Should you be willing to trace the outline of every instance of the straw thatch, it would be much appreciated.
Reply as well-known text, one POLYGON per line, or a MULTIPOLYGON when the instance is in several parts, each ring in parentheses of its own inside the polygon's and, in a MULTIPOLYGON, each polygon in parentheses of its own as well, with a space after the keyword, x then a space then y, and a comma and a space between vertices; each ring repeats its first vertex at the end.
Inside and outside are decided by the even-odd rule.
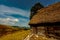
POLYGON ((59 21, 60 23, 60 2, 58 3, 56 3, 47 7, 43 8, 39 10, 38 11, 36 14, 37 15, 34 15, 30 21, 29 25, 30 24, 35 24, 47 22, 55 22, 59 21))

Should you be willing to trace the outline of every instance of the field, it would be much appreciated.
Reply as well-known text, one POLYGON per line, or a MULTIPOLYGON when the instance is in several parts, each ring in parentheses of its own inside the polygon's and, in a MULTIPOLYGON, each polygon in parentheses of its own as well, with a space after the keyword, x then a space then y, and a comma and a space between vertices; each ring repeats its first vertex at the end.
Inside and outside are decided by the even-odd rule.
POLYGON ((29 34, 29 30, 21 30, 23 31, 18 31, 14 33, 5 35, 0 38, 0 40, 21 40, 25 39, 25 37, 29 34))
POLYGON ((26 30, 16 27, 18 28, 7 25, 0 25, 0 40, 22 40, 26 38, 26 37, 30 32, 30 30, 26 30))

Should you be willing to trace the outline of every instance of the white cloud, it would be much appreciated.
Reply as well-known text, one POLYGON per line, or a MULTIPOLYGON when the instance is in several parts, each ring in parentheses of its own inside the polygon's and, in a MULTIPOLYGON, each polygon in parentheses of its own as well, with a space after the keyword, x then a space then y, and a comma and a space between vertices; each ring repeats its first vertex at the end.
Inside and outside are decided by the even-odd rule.
POLYGON ((8 15, 12 14, 10 15, 14 14, 23 15, 21 16, 29 17, 30 13, 29 15, 29 11, 26 11, 18 8, 5 6, 6 5, 0 5, 0 24, 4 24, 13 25, 23 25, 27 26, 28 24, 28 19, 22 18, 23 17, 17 18, 12 17, 14 16, 8 16, 4 14, 10 14, 8 15), (2 19, 2 17, 3 17, 3 18, 2 19))
POLYGON ((6 24, 6 25, 15 25, 15 26, 28 26, 28 21, 24 19, 21 18, 20 19, 16 19, 16 18, 0 18, 0 24, 6 24), (20 20, 21 19, 21 20, 20 20))
POLYGON ((19 22, 19 19, 15 19, 7 18, 0 18, 0 24, 5 24, 14 25, 19 22))
POLYGON ((18 22, 20 20, 16 19, 11 19, 11 21, 18 22))
POLYGON ((2 20, 11 21, 18 22, 19 20, 18 19, 6 18, 2 20))
POLYGON ((18 8, 5 6, 6 5, 0 5, 0 12, 4 12, 5 14, 5 12, 17 14, 22 15, 28 17, 29 17, 29 11, 26 11, 18 8))

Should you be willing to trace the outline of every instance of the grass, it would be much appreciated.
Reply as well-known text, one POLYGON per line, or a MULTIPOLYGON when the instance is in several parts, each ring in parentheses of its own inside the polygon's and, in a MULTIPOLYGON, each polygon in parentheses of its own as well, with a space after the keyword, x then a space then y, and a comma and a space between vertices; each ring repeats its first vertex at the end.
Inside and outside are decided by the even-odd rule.
POLYGON ((22 40, 28 35, 30 31, 28 30, 21 30, 23 31, 18 31, 14 33, 6 35, 1 37, 0 40, 22 40))

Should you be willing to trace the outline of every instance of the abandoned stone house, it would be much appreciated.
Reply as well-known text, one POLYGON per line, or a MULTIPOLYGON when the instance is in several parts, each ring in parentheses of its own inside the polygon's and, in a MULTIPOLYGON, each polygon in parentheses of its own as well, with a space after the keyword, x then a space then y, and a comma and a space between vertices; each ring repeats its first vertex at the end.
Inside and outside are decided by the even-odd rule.
POLYGON ((60 2, 54 4, 47 6, 49 7, 45 7, 37 11, 37 12, 32 18, 30 21, 29 25, 31 26, 33 33, 40 34, 41 33, 46 35, 47 36, 51 36, 48 34, 53 34, 55 37, 60 38, 60 23, 59 25, 60 21, 60 2))

